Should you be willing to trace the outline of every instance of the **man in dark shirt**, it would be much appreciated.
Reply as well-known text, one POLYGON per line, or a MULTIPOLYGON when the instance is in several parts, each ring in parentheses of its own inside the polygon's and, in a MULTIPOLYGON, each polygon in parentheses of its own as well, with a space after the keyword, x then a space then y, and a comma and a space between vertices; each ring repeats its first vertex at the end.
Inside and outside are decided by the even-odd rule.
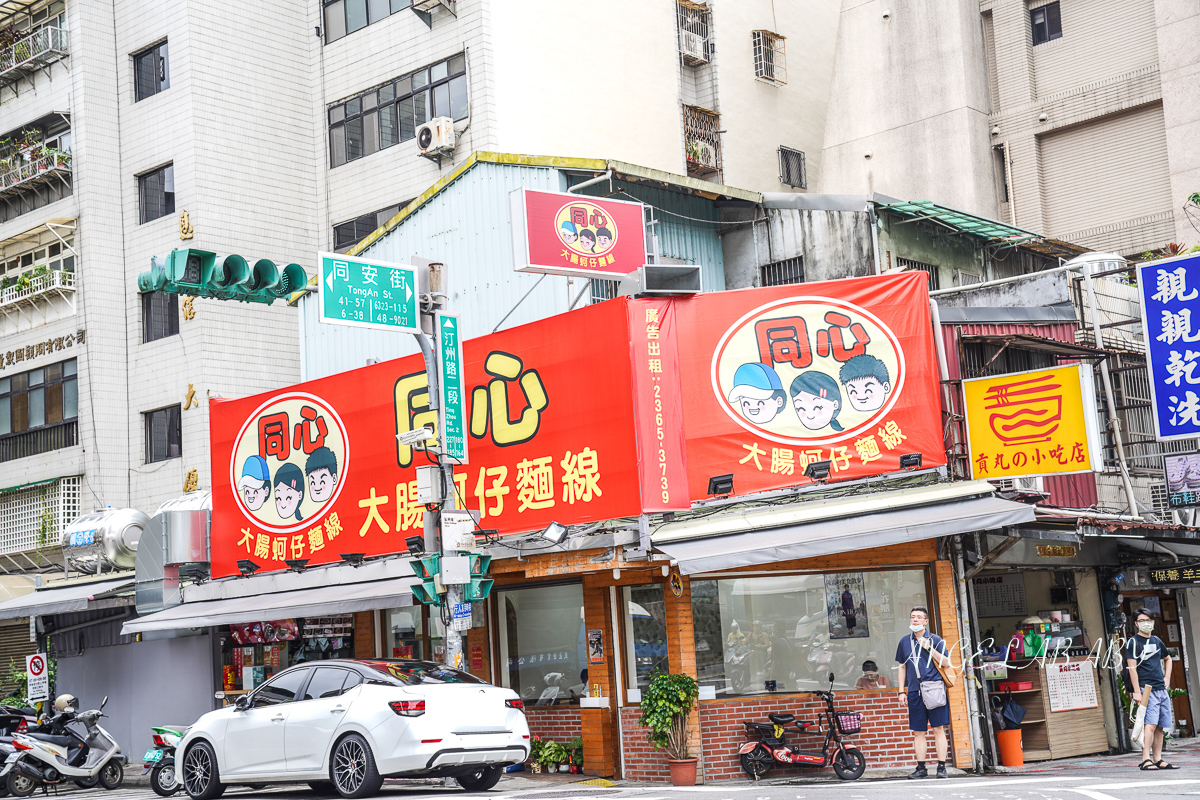
POLYGON ((1165 729, 1172 725, 1171 700, 1166 688, 1170 682, 1172 661, 1162 640, 1153 634, 1155 620, 1146 609, 1139 609, 1134 616, 1138 633, 1127 641, 1124 653, 1132 686, 1132 700, 1146 707, 1145 726, 1142 744, 1143 761, 1138 766, 1143 770, 1167 770, 1177 768, 1161 758, 1165 729))
POLYGON ((896 660, 900 664, 898 676, 900 705, 908 711, 909 727, 914 733, 914 747, 918 767, 908 778, 924 778, 928 776, 925 764, 927 749, 927 729, 933 729, 938 762, 936 778, 947 778, 945 763, 947 752, 947 736, 946 727, 949 723, 949 711, 948 704, 932 709, 926 708, 921 691, 921 683, 929 681, 945 682, 934 663, 935 658, 943 667, 949 663, 949 654, 942 638, 927 631, 928 611, 923 607, 914 607, 910 614, 910 635, 901 640, 897 649, 896 660))

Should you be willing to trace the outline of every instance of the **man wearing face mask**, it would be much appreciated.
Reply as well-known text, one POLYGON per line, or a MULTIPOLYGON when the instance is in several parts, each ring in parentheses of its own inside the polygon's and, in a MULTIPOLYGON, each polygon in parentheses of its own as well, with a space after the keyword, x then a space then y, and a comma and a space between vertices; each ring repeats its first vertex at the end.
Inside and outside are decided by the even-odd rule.
POLYGON ((1169 770, 1177 768, 1161 758, 1165 729, 1172 725, 1172 713, 1171 700, 1166 688, 1170 681, 1172 661, 1162 640, 1153 634, 1154 622, 1150 612, 1140 608, 1135 615, 1137 634, 1128 640, 1125 649, 1133 700, 1146 708, 1144 733, 1142 743, 1143 760, 1138 767, 1143 770, 1169 770))
POLYGON ((949 665, 949 654, 942 638, 926 631, 929 614, 926 608, 917 606, 912 609, 910 615, 910 634, 900 641, 897 651, 899 694, 901 707, 907 709, 910 729, 914 734, 914 747, 917 763, 916 770, 907 778, 920 779, 928 777, 925 762, 927 751, 927 730, 932 728, 938 760, 936 778, 946 778, 947 733, 945 728, 949 723, 949 708, 946 702, 935 708, 927 708, 920 684, 934 681, 945 684, 933 661, 944 667, 949 665))

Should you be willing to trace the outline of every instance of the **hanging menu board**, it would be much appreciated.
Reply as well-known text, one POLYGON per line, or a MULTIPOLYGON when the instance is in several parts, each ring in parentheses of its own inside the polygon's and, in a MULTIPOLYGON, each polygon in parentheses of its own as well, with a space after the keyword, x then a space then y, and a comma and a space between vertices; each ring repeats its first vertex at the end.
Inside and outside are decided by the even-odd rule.
POLYGON ((1067 663, 1047 663, 1045 667, 1051 713, 1097 707, 1096 682, 1092 663, 1086 660, 1067 663))
POLYGON ((1008 574, 1004 575, 976 577, 972 580, 979 617, 989 617, 1024 616, 1028 613, 1023 574, 1008 574))

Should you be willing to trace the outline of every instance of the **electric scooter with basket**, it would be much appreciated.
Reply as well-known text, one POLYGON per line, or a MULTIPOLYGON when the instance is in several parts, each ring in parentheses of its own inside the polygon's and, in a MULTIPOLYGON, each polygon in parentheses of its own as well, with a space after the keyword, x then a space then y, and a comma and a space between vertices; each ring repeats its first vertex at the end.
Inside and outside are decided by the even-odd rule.
POLYGON ((862 712, 840 712, 835 709, 832 687, 835 676, 829 673, 830 689, 807 692, 825 701, 826 710, 819 714, 817 721, 797 721, 793 714, 768 714, 770 723, 744 721, 747 737, 758 735, 758 739, 749 739, 739 747, 739 760, 744 771, 755 780, 760 779, 777 763, 781 765, 818 768, 831 765, 839 778, 845 780, 856 780, 865 772, 865 759, 861 751, 844 743, 841 737, 861 732, 862 712), (821 735, 822 717, 825 723, 824 740, 820 751, 806 750, 797 745, 788 745, 785 740, 788 731, 809 735, 821 735))

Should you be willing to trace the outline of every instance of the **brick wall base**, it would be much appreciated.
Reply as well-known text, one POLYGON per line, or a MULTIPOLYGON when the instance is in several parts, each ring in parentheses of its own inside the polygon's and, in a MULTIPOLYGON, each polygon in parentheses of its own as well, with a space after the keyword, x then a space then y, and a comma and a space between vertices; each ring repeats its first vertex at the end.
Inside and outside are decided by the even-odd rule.
POLYGON ((527 706, 525 710, 527 722, 532 736, 537 736, 544 740, 551 739, 558 743, 565 745, 573 738, 583 736, 579 708, 575 706, 549 707, 527 706))
MULTIPOLYGON (((816 720, 826 706, 816 699, 805 695, 776 695, 701 702, 699 710, 703 775, 706 782, 748 778, 739 763, 737 748, 747 740, 743 721, 767 721, 767 713, 791 713, 801 720, 816 720)), ((900 707, 896 692, 837 692, 834 703, 839 711, 860 711, 863 715, 862 732, 844 737, 845 742, 864 753, 867 769, 913 765, 912 732, 908 730, 906 711, 900 707)), ((635 706, 621 708, 625 773, 624 778, 637 781, 668 781, 669 775, 665 753, 654 749, 646 740, 644 729, 637 725, 639 709, 635 706)), ((818 750, 824 737, 788 734, 788 745, 799 744, 818 750)), ((811 773, 815 770, 775 764, 770 776, 784 776, 811 773)), ((936 761, 932 734, 929 738, 929 760, 936 761)), ((951 746, 947 763, 953 765, 953 750, 951 746)), ((831 767, 817 771, 833 773, 831 767)))

